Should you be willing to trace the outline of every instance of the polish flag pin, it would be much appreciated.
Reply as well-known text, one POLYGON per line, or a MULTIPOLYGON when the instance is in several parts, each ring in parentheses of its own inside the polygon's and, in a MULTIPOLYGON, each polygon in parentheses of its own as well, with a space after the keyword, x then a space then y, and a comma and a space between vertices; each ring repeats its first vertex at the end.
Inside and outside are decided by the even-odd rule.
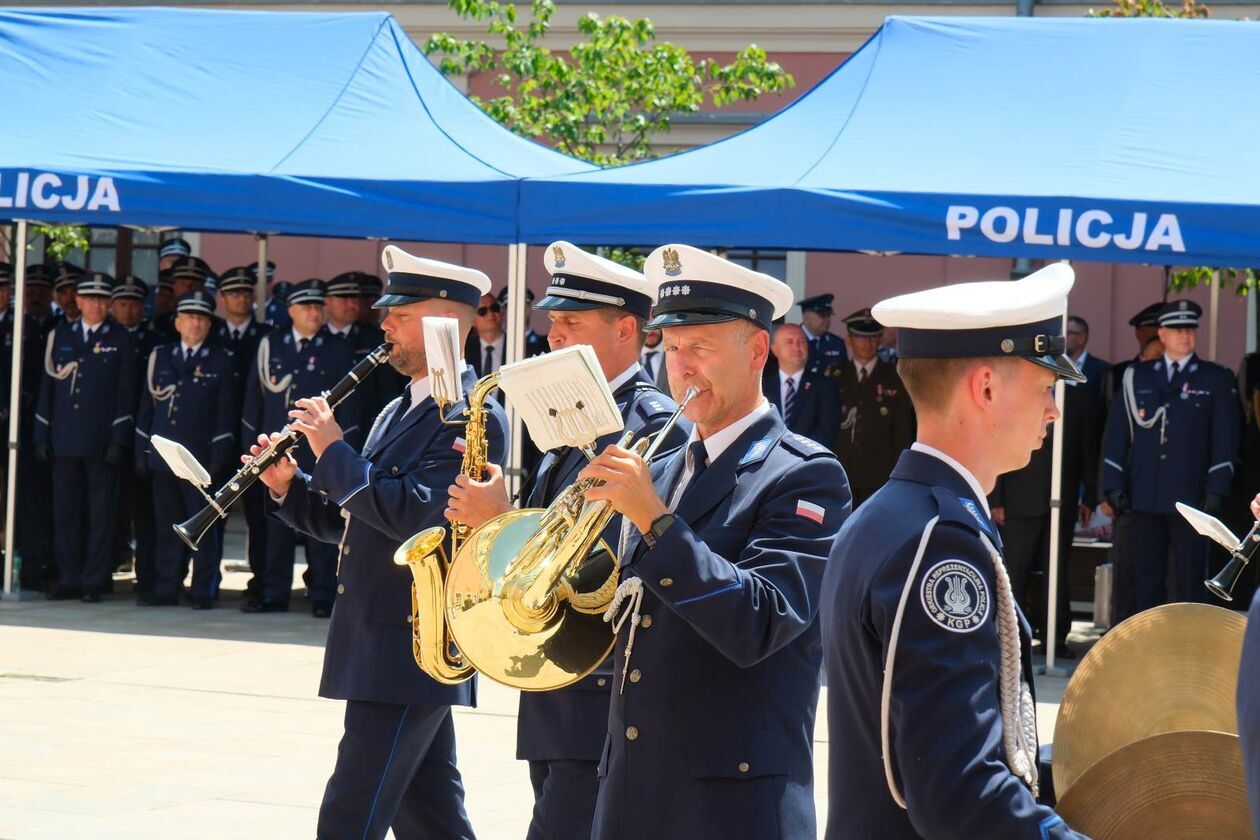
POLYGON ((815 522, 819 524, 823 524, 826 511, 823 507, 804 500, 798 500, 796 511, 797 515, 815 522))
POLYGON ((462 437, 457 437, 454 442, 453 449, 458 452, 463 453, 466 451, 466 440, 462 437))

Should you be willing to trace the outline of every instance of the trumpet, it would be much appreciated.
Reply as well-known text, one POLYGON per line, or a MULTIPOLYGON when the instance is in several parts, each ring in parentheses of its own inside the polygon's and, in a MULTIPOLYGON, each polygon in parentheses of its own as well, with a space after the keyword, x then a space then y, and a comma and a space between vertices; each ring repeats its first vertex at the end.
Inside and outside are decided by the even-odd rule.
MULTIPOLYGON (((173 525, 173 529, 191 549, 196 550, 199 544, 216 520, 227 518, 230 506, 260 479, 262 472, 285 457, 301 438, 301 434, 289 424, 281 431, 280 437, 272 441, 265 449, 242 466, 240 470, 211 496, 205 494, 208 505, 184 522, 173 525)), ((389 358, 391 347, 388 343, 383 343, 364 358, 330 389, 320 394, 333 408, 343 401, 364 379, 389 358)))
MULTIPOLYGON (((609 655, 615 640, 602 616, 617 590, 621 565, 616 554, 600 537, 616 512, 608 501, 588 501, 585 493, 598 482, 584 479, 567 487, 546 509, 524 509, 501 514, 478 527, 454 555, 445 583, 445 619, 464 660, 482 674, 508 686, 531 691, 546 691, 570 685, 595 669, 609 655)), ((698 390, 692 387, 661 429, 630 444, 633 432, 625 434, 619 442, 650 463, 698 390)))

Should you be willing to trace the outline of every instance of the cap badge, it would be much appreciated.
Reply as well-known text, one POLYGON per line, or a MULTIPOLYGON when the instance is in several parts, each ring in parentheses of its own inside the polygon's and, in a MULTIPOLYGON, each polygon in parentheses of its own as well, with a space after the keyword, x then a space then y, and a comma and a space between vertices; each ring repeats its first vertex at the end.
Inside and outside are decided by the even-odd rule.
POLYGON ((667 276, 676 276, 680 274, 682 270, 680 258, 676 249, 668 248, 662 252, 664 270, 667 276))
POLYGON ((1179 309, 1182 311, 1186 311, 1188 308, 1188 302, 1183 300, 1179 302, 1179 309))
POLYGON ((561 268, 565 266, 566 262, 565 256, 562 247, 559 245, 554 245, 552 250, 556 268, 561 268))

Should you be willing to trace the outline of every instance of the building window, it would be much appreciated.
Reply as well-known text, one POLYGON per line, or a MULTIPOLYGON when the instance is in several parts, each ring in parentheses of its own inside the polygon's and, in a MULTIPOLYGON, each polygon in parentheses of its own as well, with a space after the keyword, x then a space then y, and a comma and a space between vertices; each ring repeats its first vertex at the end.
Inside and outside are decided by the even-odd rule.
POLYGON ((787 278, 787 252, 781 251, 750 249, 733 249, 726 252, 725 257, 732 262, 756 271, 769 275, 785 282, 787 278))

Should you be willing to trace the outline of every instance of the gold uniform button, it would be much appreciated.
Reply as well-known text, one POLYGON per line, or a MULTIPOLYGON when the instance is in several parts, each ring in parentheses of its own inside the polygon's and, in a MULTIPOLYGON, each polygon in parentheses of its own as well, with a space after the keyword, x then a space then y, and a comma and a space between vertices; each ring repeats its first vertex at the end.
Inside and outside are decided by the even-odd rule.
POLYGON ((344 594, 345 590, 345 588, 343 584, 339 584, 337 588, 337 592, 340 596, 340 594, 344 594))
POLYGON ((629 680, 633 683, 638 683, 641 679, 641 673, 639 669, 635 669, 630 672, 629 676, 629 680))
POLYGON ((400 469, 396 466, 392 467, 391 468, 391 474, 393 475, 397 475, 400 469))
POLYGON ((659 584, 663 587, 668 587, 672 586, 673 582, 672 578, 668 577, 660 579, 659 584))
POLYGON ((606 679, 601 677, 597 679, 597 686, 602 687, 606 686, 606 679))
POLYGON ((740 762, 738 766, 739 773, 747 773, 750 769, 750 765, 746 762, 740 762))
POLYGON ((641 617, 640 627, 645 629, 651 627, 652 623, 652 619, 650 615, 645 615, 641 617))
POLYGON ((627 740, 634 741, 639 737, 639 730, 634 726, 627 726, 625 733, 627 740))
POLYGON ((350 547, 347 545, 342 548, 342 552, 343 556, 348 556, 350 553, 350 547))

